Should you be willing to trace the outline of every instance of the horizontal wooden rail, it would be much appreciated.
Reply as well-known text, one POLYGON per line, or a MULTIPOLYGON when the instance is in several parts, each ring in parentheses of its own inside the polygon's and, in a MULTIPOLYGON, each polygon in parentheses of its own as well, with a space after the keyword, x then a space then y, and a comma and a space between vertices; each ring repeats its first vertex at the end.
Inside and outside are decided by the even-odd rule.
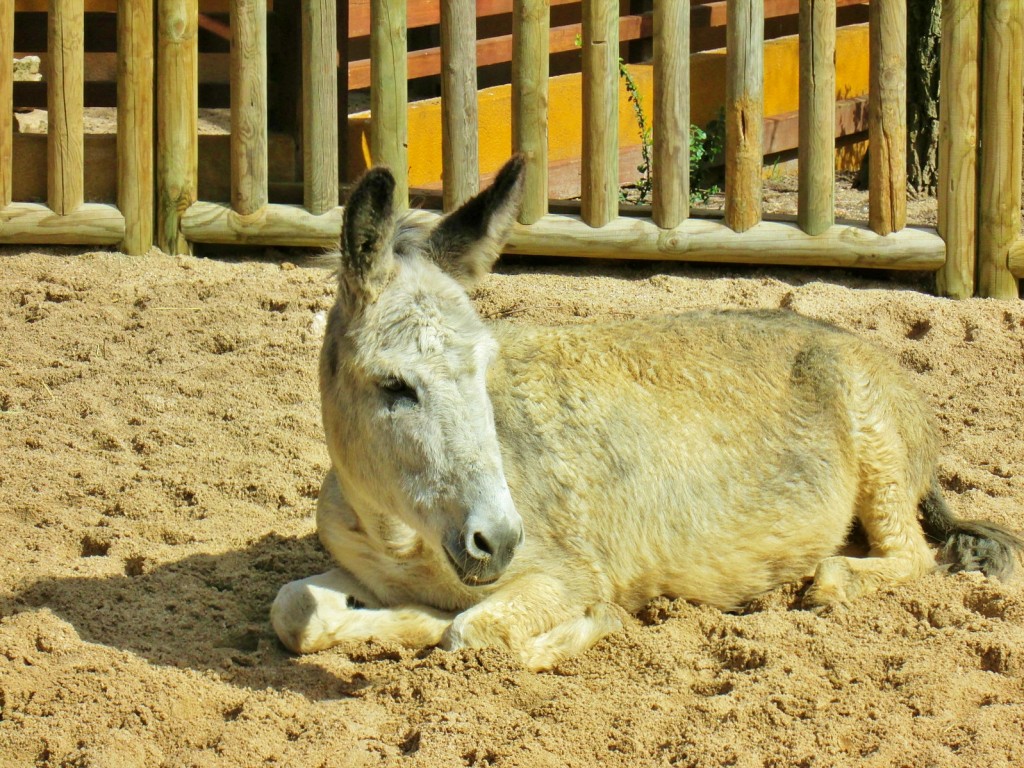
POLYGON ((850 224, 834 225, 818 236, 806 235, 793 222, 763 221, 742 232, 735 232, 718 220, 690 218, 671 230, 662 230, 649 220, 620 217, 599 229, 592 228, 575 216, 550 214, 529 227, 516 226, 509 243, 508 252, 548 256, 669 260, 805 266, 864 267, 903 270, 937 270, 944 262, 945 246, 934 230, 907 228, 887 237, 879 236, 864 226, 850 224))
POLYGON ((285 245, 308 247, 337 247, 342 223, 342 208, 335 208, 316 216, 300 206, 269 204, 252 214, 244 215, 233 211, 228 205, 208 202, 196 202, 187 209, 181 219, 181 232, 188 241, 221 244, 285 245))
POLYGON ((15 202, 0 210, 0 244, 62 245, 119 245, 125 237, 125 218, 115 206, 85 202, 69 213, 60 215, 43 204, 15 202))
MULTIPOLYGON (((645 218, 617 217, 602 228, 592 228, 577 215, 547 214, 531 225, 515 225, 506 252, 545 256, 671 260, 733 263, 872 268, 927 271, 939 269, 945 259, 945 244, 931 228, 907 228, 884 238, 862 225, 836 224, 817 237, 804 234, 794 222, 764 221, 739 234, 715 219, 689 218, 673 229, 664 230, 645 218)), ((271 204, 252 216, 239 216, 226 205, 200 202, 191 205, 181 221, 184 235, 195 242, 273 245, 283 244, 330 248, 336 246, 341 232, 343 208, 338 208, 317 217, 299 207, 271 204)), ((417 221, 434 222, 440 214, 420 210, 408 214, 417 221)))

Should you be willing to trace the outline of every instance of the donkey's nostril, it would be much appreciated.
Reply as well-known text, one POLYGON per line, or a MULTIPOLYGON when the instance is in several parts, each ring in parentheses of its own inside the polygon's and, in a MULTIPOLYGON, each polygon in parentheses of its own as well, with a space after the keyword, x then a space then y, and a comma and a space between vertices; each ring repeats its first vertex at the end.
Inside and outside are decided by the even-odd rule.
POLYGON ((472 538, 472 545, 469 549, 470 553, 475 559, 482 560, 488 559, 494 554, 493 547, 484 534, 478 531, 473 533, 472 538))

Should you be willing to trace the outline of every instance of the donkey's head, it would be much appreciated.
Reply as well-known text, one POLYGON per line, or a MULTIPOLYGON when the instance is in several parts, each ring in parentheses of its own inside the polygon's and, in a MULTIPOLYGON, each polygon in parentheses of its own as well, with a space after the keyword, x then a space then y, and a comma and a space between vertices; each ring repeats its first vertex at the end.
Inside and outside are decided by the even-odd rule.
POLYGON ((501 170, 492 186, 432 227, 394 218, 392 201, 395 182, 387 168, 370 169, 352 193, 345 209, 338 297, 330 315, 320 363, 322 409, 330 452, 344 494, 371 534, 395 528, 396 519, 421 534, 430 545, 444 552, 459 578, 466 584, 485 584, 501 576, 523 538, 523 527, 507 486, 486 383, 487 371, 497 353, 497 344, 477 314, 465 290, 491 269, 513 224, 521 197, 523 161, 516 156, 501 170))

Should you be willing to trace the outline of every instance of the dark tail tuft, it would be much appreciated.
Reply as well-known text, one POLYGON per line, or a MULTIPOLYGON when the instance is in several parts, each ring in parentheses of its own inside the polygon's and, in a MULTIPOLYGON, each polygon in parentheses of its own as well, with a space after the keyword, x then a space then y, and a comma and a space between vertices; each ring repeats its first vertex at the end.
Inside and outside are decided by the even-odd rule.
POLYGON ((938 482, 936 478, 920 505, 923 529, 928 536, 940 543, 939 562, 947 563, 950 571, 981 571, 987 576, 1006 580, 1013 572, 1015 559, 1024 552, 1024 539, 1007 529, 990 522, 958 519, 953 515, 944 498, 938 482))

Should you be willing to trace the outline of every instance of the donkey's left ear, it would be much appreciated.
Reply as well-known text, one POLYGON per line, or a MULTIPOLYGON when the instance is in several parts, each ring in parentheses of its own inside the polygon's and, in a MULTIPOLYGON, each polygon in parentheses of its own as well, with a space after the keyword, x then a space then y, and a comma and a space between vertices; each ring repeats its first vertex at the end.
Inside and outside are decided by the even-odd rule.
POLYGON ((438 265, 468 289, 490 271, 505 244, 517 217, 522 195, 525 160, 522 155, 514 155, 500 170, 491 186, 465 203, 455 211, 443 219, 430 235, 431 255, 438 265))

